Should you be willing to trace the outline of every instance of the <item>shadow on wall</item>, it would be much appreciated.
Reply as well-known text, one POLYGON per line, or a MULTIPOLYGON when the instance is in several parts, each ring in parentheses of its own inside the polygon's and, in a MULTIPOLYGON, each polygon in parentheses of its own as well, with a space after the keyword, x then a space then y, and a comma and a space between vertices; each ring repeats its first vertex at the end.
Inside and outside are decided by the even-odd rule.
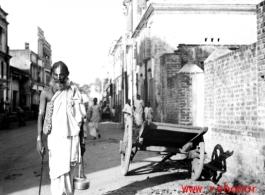
POLYGON ((209 180, 215 183, 216 184, 220 180, 222 176, 226 171, 227 170, 226 159, 233 155, 234 151, 231 151, 231 153, 228 149, 226 152, 224 152, 223 147, 219 144, 217 144, 214 148, 213 152, 212 153, 211 161, 208 163, 204 165, 204 168, 201 176, 203 180, 209 180))
MULTIPOLYGON (((256 169, 258 173, 255 174, 255 171, 251 171, 251 172, 247 174, 241 171, 239 171, 237 177, 233 179, 232 184, 233 182, 233 186, 248 185, 257 186, 257 189, 262 190, 259 192, 265 194, 265 190, 264 186, 265 182, 265 146, 264 144, 261 148, 259 157, 260 160, 255 163, 251 165, 254 167, 251 167, 256 169)), ((242 164, 243 159, 240 157, 238 157, 238 164, 242 164)))

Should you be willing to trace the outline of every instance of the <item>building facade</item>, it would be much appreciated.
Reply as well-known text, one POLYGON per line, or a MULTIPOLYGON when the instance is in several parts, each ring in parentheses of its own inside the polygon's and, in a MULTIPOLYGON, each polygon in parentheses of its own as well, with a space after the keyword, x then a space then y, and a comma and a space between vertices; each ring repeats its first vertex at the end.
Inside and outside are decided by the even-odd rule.
MULTIPOLYGON (((10 76, 9 63, 11 56, 9 55, 8 38, 8 28, 7 15, 8 15, 0 6, 0 100, 1 102, 7 98, 5 97, 9 97, 9 90, 10 76)), ((0 112, 3 112, 3 110, 1 107, 0 112)))
POLYGON ((15 67, 11 66, 10 67, 10 71, 11 77, 10 75, 11 81, 11 85, 10 92, 11 90, 11 95, 10 99, 12 100, 11 103, 11 110, 12 112, 16 112, 16 109, 18 106, 22 108, 23 110, 28 111, 30 110, 30 101, 31 89, 29 85, 30 75, 28 71, 24 71, 15 67))
POLYGON ((29 43, 25 43, 25 49, 19 50, 10 50, 10 55, 12 56, 12 60, 10 61, 10 65, 15 68, 19 69, 26 74, 30 74, 30 77, 24 81, 23 80, 23 85, 17 85, 16 80, 12 80, 12 89, 17 89, 12 91, 14 98, 18 92, 19 99, 16 101, 19 102, 21 107, 22 107, 27 111, 33 111, 37 116, 40 99, 40 94, 44 87, 48 86, 50 79, 51 57, 51 47, 49 43, 45 39, 43 31, 38 27, 38 37, 39 35, 38 44, 38 54, 31 50, 30 51, 29 43))

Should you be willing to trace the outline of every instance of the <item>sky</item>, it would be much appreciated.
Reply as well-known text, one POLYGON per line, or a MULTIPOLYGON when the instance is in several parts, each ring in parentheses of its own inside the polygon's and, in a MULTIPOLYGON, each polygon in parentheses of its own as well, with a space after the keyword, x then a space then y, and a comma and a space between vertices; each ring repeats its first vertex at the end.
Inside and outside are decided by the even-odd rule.
POLYGON ((8 31, 8 44, 10 49, 24 49, 25 42, 29 42, 31 50, 37 53, 37 27, 40 27, 44 32, 44 36, 51 46, 52 52, 52 63, 60 60, 66 63, 70 71, 70 79, 82 85, 91 83, 97 78, 106 77, 110 65, 108 53, 111 46, 125 31, 125 18, 123 14, 123 0, 34 0, 1 0, 0 5, 3 10, 8 13, 7 20, 9 22, 8 31))

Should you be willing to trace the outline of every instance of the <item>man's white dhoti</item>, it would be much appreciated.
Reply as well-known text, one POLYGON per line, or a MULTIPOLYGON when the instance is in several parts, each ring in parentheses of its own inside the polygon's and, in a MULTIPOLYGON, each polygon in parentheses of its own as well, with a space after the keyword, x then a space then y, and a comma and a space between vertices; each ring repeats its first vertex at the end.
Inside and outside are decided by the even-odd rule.
POLYGON ((80 105, 80 101, 73 96, 73 90, 70 88, 62 91, 60 95, 54 100, 54 106, 52 118, 52 128, 51 132, 48 137, 48 143, 49 163, 52 195, 60 195, 64 193, 67 195, 73 195, 74 191, 73 184, 73 180, 75 176, 75 169, 80 161, 81 158, 80 153, 80 140, 79 135, 82 116, 81 112, 79 110, 80 105))
POLYGON ((51 189, 52 195, 60 195, 64 192, 68 195, 73 195, 74 191, 73 184, 73 180, 76 175, 76 168, 78 164, 78 160, 79 156, 74 152, 79 150, 79 136, 72 136, 67 138, 59 137, 51 133, 48 137, 49 157, 50 176, 51 182, 51 189), (70 152, 64 152, 68 150, 70 152))
POLYGON ((51 191, 53 195, 60 195, 64 193, 64 192, 68 195, 73 195, 74 193, 73 183, 73 179, 76 174, 75 167, 71 167, 71 171, 70 172, 63 175, 56 179, 52 180, 51 185, 51 191))

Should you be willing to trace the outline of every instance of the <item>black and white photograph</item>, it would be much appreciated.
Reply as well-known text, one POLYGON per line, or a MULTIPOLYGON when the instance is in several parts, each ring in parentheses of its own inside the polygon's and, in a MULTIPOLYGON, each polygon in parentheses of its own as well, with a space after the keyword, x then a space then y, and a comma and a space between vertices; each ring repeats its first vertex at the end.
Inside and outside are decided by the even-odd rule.
POLYGON ((0 0, 0 195, 189 195, 193 194, 208 195, 265 195, 265 0, 61 0, 0 0))

